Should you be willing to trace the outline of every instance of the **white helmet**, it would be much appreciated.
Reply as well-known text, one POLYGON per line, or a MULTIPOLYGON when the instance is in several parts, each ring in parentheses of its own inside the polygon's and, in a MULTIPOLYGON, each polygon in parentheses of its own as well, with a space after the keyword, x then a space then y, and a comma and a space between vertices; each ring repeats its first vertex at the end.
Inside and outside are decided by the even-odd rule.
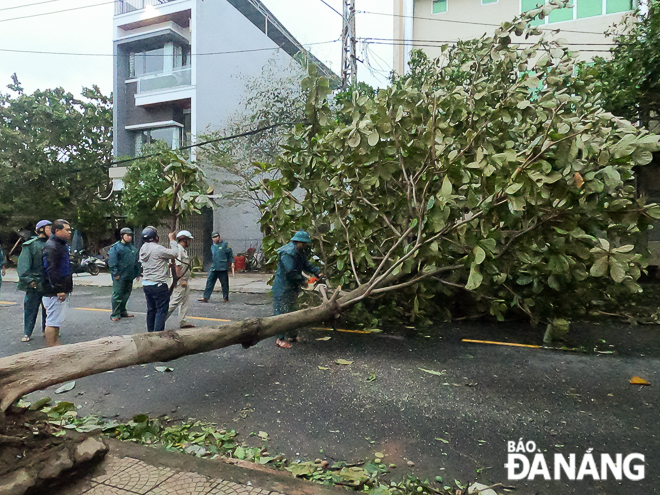
POLYGON ((193 239, 193 237, 191 233, 187 230, 182 230, 177 234, 176 239, 177 241, 183 238, 193 239))

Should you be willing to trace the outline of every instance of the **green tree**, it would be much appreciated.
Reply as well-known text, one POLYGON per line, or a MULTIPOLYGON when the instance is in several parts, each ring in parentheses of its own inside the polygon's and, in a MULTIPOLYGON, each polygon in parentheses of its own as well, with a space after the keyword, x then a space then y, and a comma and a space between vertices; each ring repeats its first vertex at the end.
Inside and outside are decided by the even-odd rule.
POLYGON ((206 185, 204 172, 194 163, 182 156, 180 152, 169 149, 167 143, 157 142, 143 148, 144 158, 138 159, 130 163, 124 180, 125 188, 122 194, 122 203, 129 222, 139 225, 167 225, 172 232, 178 230, 180 221, 191 214, 200 213, 202 207, 212 206, 211 189, 206 185))
POLYGON ((459 300, 475 314, 491 314, 502 320, 509 311, 526 313, 532 322, 549 321, 584 313, 595 299, 616 298, 642 290, 637 282, 645 261, 634 249, 638 236, 660 212, 657 205, 644 205, 636 196, 634 166, 649 164, 659 139, 602 109, 598 82, 591 74, 575 77, 576 58, 567 45, 541 37, 539 29, 528 25, 533 16, 548 15, 559 3, 534 10, 502 25, 493 36, 445 47, 443 57, 433 61, 417 53, 411 72, 374 96, 355 92, 334 117, 328 106, 329 82, 312 71, 302 86, 309 90, 307 125, 299 125, 290 133, 282 156, 276 162, 259 168, 282 176, 264 183, 270 200, 262 206, 265 253, 274 261, 274 251, 300 228, 309 229, 330 281, 346 290, 361 291, 359 314, 415 320, 443 308, 450 316, 459 300), (513 43, 518 35, 535 42, 523 48, 513 43))
POLYGON ((63 218, 70 220, 75 228, 81 229, 93 243, 109 230, 118 207, 113 198, 106 199, 111 190, 111 183, 108 177, 108 168, 112 160, 112 99, 103 95, 98 87, 83 89, 82 98, 77 98, 60 88, 25 93, 15 75, 7 93, 0 95, 0 223, 11 229, 32 227, 37 220, 63 218))
POLYGON ((660 1, 650 0, 648 4, 648 13, 642 15, 639 10, 626 16, 609 34, 616 45, 610 49, 610 58, 606 59, 601 57, 595 59, 593 64, 583 64, 582 70, 596 76, 596 86, 602 93, 604 107, 616 115, 621 116, 633 122, 639 122, 646 126, 653 120, 657 120, 660 115, 660 60, 658 56, 660 52, 660 1))
POLYGON ((238 138, 214 142, 206 145, 199 150, 199 158, 202 163, 207 163, 220 174, 218 182, 223 190, 223 201, 228 207, 247 202, 257 208, 266 198, 260 192, 259 184, 263 176, 263 172, 253 166, 254 162, 272 161, 279 155, 286 131, 305 118, 306 95, 301 86, 301 81, 306 75, 298 62, 292 60, 289 66, 283 69, 277 58, 272 58, 264 67, 260 75, 245 80, 246 97, 241 103, 242 108, 230 117, 224 129, 200 136, 200 141, 214 140, 246 133, 261 128, 270 128, 264 131, 238 138))

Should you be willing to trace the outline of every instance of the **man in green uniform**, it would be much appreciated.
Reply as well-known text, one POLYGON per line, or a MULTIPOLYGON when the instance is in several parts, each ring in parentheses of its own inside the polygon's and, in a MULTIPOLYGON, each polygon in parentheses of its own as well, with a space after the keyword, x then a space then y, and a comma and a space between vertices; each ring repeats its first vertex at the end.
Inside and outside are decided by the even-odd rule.
MULTIPOLYGON (((297 232, 289 243, 277 249, 278 257, 278 263, 277 270, 273 284, 273 311, 275 316, 295 311, 297 307, 297 301, 301 288, 307 284, 307 278, 303 275, 303 271, 320 276, 321 269, 310 264, 305 253, 306 248, 312 243, 308 233, 302 230, 297 232)), ((283 348, 291 348, 290 342, 297 340, 297 332, 291 331, 285 334, 279 335, 276 342, 277 346, 283 348)))
POLYGON ((213 246, 211 246, 212 256, 212 265, 207 280, 203 297, 198 300, 201 302, 208 302, 215 286, 217 280, 219 279, 221 283, 223 295, 223 302, 229 302, 229 283, 228 272, 229 262, 234 270, 234 259, 232 250, 228 243, 222 240, 219 232, 216 231, 212 233, 213 246))
POLYGON ((126 307, 127 303, 132 291, 134 279, 139 279, 141 272, 138 256, 139 250, 133 245, 133 231, 129 228, 124 228, 120 230, 121 240, 112 245, 109 251, 109 265, 113 281, 112 308, 111 321, 115 322, 126 317, 133 317, 134 315, 128 313, 126 307))
POLYGON ((26 292, 24 300, 24 331, 23 342, 30 342, 40 307, 42 312, 42 331, 45 330, 46 311, 43 305, 43 249, 51 234, 52 222, 48 220, 42 220, 37 223, 35 231, 38 236, 34 236, 23 244, 21 253, 18 262, 17 272, 19 280, 17 288, 26 292))

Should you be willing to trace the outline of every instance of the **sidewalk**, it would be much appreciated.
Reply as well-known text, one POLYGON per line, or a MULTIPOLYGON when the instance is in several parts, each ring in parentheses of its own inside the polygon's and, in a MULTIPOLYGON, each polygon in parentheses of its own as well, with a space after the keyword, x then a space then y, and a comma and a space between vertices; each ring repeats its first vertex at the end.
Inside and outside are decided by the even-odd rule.
POLYGON ((158 495, 341 495, 347 493, 344 489, 326 486, 294 478, 288 471, 281 471, 238 460, 239 465, 233 465, 219 459, 215 460, 203 459, 183 454, 121 441, 104 439, 110 446, 110 450, 103 461, 86 476, 59 490, 51 495, 127 495, 131 494, 158 495))
MULTIPOLYGON (((230 292, 251 293, 263 294, 271 292, 271 288, 267 283, 272 275, 267 273, 253 273, 249 272, 241 273, 237 272, 233 278, 230 274, 229 280, 230 282, 230 292)), ((86 286, 113 287, 112 279, 109 273, 103 272, 96 276, 85 273, 74 275, 74 286, 86 286)), ((196 272, 193 278, 190 279, 191 290, 204 291, 206 280, 208 273, 204 273, 196 272)), ((9 282, 18 282, 16 270, 8 267, 6 275, 2 280, 9 282)), ((216 282, 215 292, 221 291, 220 282, 216 282)), ((141 288, 141 282, 135 282, 134 287, 141 288)))

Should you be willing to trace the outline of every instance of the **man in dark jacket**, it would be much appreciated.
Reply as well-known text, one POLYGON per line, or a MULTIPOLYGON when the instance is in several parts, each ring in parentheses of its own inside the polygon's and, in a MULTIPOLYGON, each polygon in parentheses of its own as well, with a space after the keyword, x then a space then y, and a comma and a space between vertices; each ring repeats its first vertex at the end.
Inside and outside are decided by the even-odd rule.
POLYGON ((223 302, 229 302, 229 287, 228 268, 230 263, 233 270, 234 268, 234 261, 233 252, 228 243, 222 240, 220 233, 216 231, 212 233, 212 237, 213 243, 211 247, 212 255, 212 265, 207 280, 203 297, 198 301, 203 302, 208 302, 218 279, 220 280, 223 294, 223 302))
POLYGON ((67 298, 73 289, 73 282, 69 248, 67 242, 71 237, 71 226, 66 220, 56 220, 52 226, 52 235, 46 243, 43 252, 44 280, 43 288, 44 290, 43 303, 46 309, 46 326, 45 331, 47 347, 61 345, 59 337, 60 329, 64 321, 67 298))
POLYGON ((133 314, 129 314, 126 307, 133 288, 133 280, 140 278, 140 265, 138 259, 139 250, 133 245, 133 231, 129 228, 124 228, 120 230, 121 240, 112 245, 109 251, 109 265, 113 281, 112 308, 111 321, 118 321, 123 317, 133 317, 133 314))
POLYGON ((51 234, 52 221, 42 220, 37 223, 35 231, 38 236, 34 236, 23 244, 21 253, 19 257, 17 271, 19 279, 17 288, 26 292, 24 300, 24 331, 23 342, 30 342, 40 307, 42 312, 42 331, 45 331, 46 313, 43 304, 43 250, 47 241, 51 234))
MULTIPOLYGON (((289 243, 277 249, 278 257, 278 265, 273 284, 273 309, 274 315, 285 314, 296 310, 299 293, 302 287, 307 285, 308 279, 304 276, 303 271, 320 276, 320 269, 310 264, 304 251, 311 243, 311 239, 308 233, 302 230, 297 232, 289 243)), ((276 346, 283 348, 290 348, 293 341, 297 340, 297 334, 294 330, 278 336, 276 346)))

